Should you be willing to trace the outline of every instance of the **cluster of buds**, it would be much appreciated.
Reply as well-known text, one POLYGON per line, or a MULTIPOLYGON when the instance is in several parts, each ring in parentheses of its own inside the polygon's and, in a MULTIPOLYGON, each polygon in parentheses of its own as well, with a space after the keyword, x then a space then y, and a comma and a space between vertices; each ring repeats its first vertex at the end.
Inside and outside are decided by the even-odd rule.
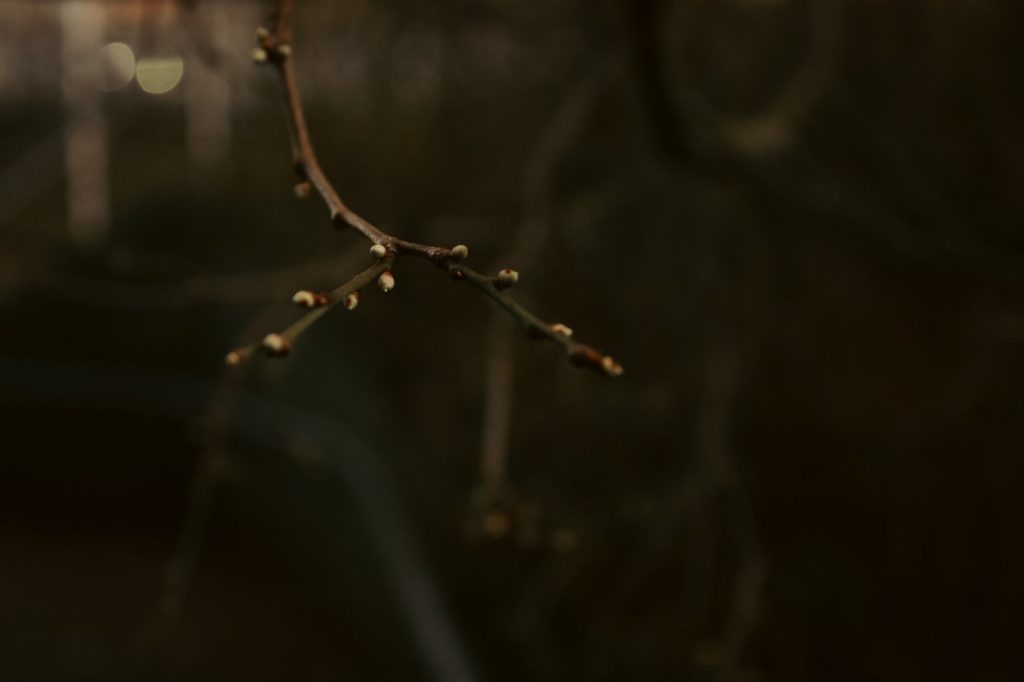
POLYGON ((256 30, 256 36, 260 46, 251 51, 250 56, 254 63, 259 64, 267 63, 272 55, 280 59, 285 59, 291 55, 291 47, 286 44, 273 44, 272 37, 268 29, 261 27, 256 30))

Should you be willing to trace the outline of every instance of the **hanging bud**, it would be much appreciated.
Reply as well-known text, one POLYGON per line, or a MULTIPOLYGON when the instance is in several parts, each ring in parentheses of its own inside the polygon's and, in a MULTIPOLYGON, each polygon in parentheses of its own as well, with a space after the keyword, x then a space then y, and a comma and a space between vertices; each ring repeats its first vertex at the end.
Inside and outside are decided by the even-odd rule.
POLYGON ((236 350, 228 353, 225 357, 225 364, 232 366, 236 366, 240 364, 243 358, 241 353, 236 350))
POLYGON ((254 48, 250 53, 250 57, 254 63, 259 64, 267 63, 268 55, 265 49, 259 48, 254 48))
POLYGON ((307 181, 297 183, 294 187, 295 196, 301 199, 307 198, 311 195, 312 189, 312 185, 307 181))
POLYGON ((285 337, 277 333, 272 333, 265 336, 261 345, 264 350, 272 357, 283 357, 288 355, 291 349, 291 344, 285 337))
POLYGON ((608 376, 615 377, 621 376, 624 371, 623 367, 619 364, 610 356, 604 356, 601 361, 601 367, 608 376))
POLYGON ((387 249, 384 245, 380 244, 375 244, 370 248, 370 252, 373 257, 379 260, 384 258, 387 254, 387 249))
POLYGON ((352 292, 347 295, 343 300, 343 304, 346 310, 350 311, 355 309, 358 305, 359 301, 359 297, 358 292, 352 292))
POLYGON ((264 27, 258 27, 256 30, 256 36, 258 40, 262 42, 269 38, 270 34, 269 30, 264 27))
POLYGON ((456 260, 462 260, 468 257, 469 253, 468 246, 460 244, 452 248, 451 253, 451 257, 456 260))
POLYGON ((393 275, 390 271, 384 271, 378 279, 378 284, 382 291, 386 293, 391 291, 395 286, 395 279, 393 275))
POLYGON ((508 268, 500 270, 496 277, 495 282, 498 289, 502 290, 510 288, 517 283, 520 274, 514 270, 508 268))
POLYGON ((561 323, 556 323, 551 326, 551 331, 557 334, 567 337, 572 337, 573 333, 573 330, 567 326, 561 323))

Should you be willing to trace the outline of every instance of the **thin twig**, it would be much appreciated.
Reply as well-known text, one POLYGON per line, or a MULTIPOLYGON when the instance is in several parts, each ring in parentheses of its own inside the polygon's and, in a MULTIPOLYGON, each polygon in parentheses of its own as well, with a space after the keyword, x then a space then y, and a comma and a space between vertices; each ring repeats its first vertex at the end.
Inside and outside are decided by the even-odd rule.
MULTIPOLYGON (((573 364, 593 369, 608 376, 622 375, 622 366, 612 358, 571 338, 571 330, 563 324, 548 324, 512 300, 504 291, 515 283, 519 274, 506 269, 493 276, 484 275, 463 264, 469 252, 465 245, 452 248, 410 242, 386 233, 350 209, 343 201, 322 170, 311 141, 292 59, 294 0, 278 0, 272 30, 260 29, 257 33, 259 46, 253 52, 253 60, 270 64, 276 69, 283 87, 294 168, 300 180, 296 193, 303 195, 315 190, 329 210, 331 221, 335 226, 352 228, 376 247, 384 248, 375 254, 381 261, 344 286, 360 279, 362 287, 372 280, 371 271, 383 276, 389 269, 377 271, 385 259, 389 265, 401 255, 408 254, 426 259, 445 270, 456 280, 466 282, 491 298, 523 326, 531 337, 552 341, 563 349, 573 364)), ((261 347, 271 355, 285 355, 296 337, 325 312, 326 306, 309 313, 283 333, 268 335, 261 347)), ((228 363, 237 363, 251 355, 259 346, 251 346, 228 353, 228 363)), ((387 283, 379 282, 386 291, 394 285, 392 276, 387 283)), ((348 293, 358 292, 358 286, 348 293)), ((335 295, 331 305, 339 299, 335 295)))

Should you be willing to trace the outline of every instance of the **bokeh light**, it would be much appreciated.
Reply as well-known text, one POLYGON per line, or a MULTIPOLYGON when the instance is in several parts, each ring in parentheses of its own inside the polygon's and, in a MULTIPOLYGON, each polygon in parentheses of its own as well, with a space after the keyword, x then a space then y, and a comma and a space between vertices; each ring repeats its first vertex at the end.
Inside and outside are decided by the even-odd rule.
POLYGON ((135 75, 136 63, 134 54, 129 46, 120 42, 114 42, 103 46, 100 50, 99 59, 99 85, 101 89, 108 91, 115 91, 127 86, 135 75))
POLYGON ((145 58, 139 60, 136 69, 136 78, 142 90, 150 94, 164 94, 174 89, 180 83, 184 69, 184 62, 180 56, 173 57, 145 58))

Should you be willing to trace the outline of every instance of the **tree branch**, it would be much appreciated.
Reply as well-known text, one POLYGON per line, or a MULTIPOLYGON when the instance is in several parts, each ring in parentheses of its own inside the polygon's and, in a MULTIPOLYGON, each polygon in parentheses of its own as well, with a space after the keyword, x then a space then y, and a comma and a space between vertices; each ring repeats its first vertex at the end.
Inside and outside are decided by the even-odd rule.
POLYGON ((549 340, 561 347, 573 364, 593 369, 607 376, 620 376, 624 370, 613 358, 572 339, 572 331, 563 324, 549 324, 525 309, 503 292, 518 280, 518 272, 506 269, 493 276, 484 275, 461 263, 468 255, 468 248, 460 245, 453 248, 426 245, 404 240, 383 231, 353 211, 345 204, 320 167, 309 133, 292 59, 294 0, 278 0, 271 30, 262 28, 257 31, 258 47, 251 53, 255 62, 272 65, 278 73, 284 94, 294 168, 299 177, 296 193, 305 197, 315 189, 329 210, 331 221, 336 227, 353 229, 373 245, 371 251, 378 259, 378 263, 335 290, 317 307, 280 334, 268 334, 262 344, 238 349, 229 353, 226 359, 229 364, 238 364, 261 347, 271 356, 286 356, 295 339, 331 307, 378 277, 381 288, 387 291, 395 285, 390 269, 400 255, 408 254, 426 259, 449 273, 454 280, 466 282, 492 299, 521 324, 532 338, 549 340))

